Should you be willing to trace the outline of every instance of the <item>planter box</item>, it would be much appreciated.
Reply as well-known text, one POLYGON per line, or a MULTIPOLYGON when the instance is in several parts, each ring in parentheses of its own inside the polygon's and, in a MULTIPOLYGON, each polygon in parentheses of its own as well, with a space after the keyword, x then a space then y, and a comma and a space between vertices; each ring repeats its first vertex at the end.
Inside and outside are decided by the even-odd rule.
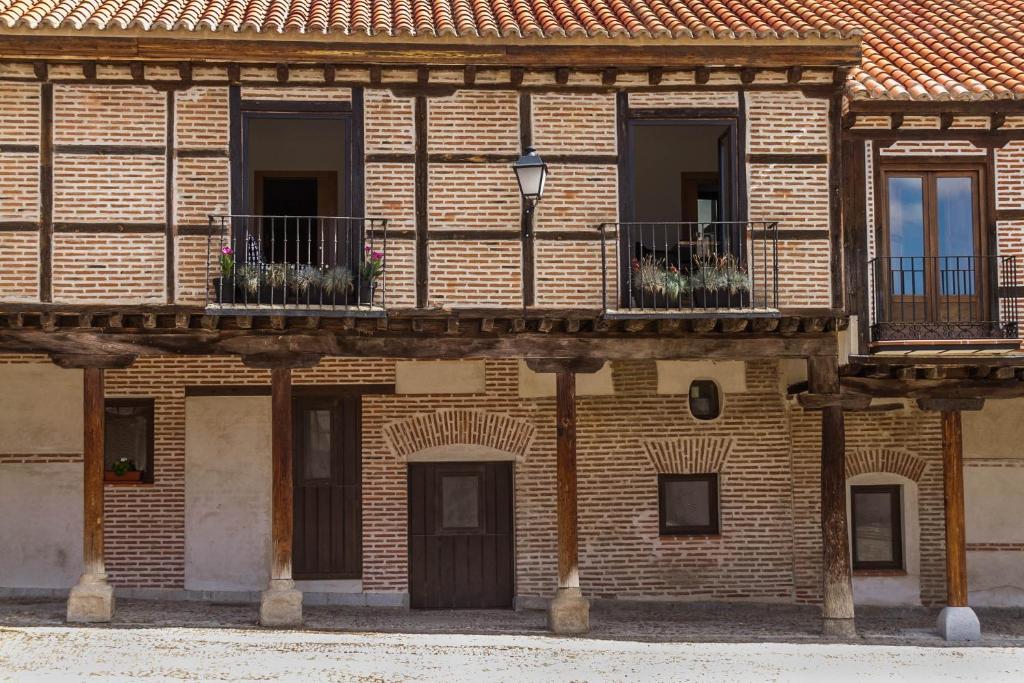
POLYGON ((124 472, 126 473, 120 475, 108 470, 104 472, 104 481, 113 483, 128 482, 141 482, 143 472, 139 470, 124 472))
POLYGON ((718 308, 723 309, 737 309, 750 307, 750 291, 739 291, 731 293, 727 290, 717 290, 697 289, 672 296, 663 293, 634 290, 631 294, 630 307, 636 309, 656 309, 661 310, 718 308))
POLYGON ((236 303, 237 295, 234 277, 227 278, 217 277, 213 278, 214 291, 217 303, 222 304, 232 304, 236 303))

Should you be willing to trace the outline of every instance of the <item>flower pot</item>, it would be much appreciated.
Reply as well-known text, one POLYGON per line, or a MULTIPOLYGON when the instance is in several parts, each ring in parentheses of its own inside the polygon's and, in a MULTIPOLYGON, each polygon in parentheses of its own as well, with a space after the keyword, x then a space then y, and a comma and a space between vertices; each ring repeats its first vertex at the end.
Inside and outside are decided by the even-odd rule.
POLYGON ((220 277, 213 278, 214 291, 217 303, 222 304, 235 304, 237 295, 233 276, 228 278, 220 277))
POLYGON ((139 470, 129 471, 122 474, 118 474, 113 471, 108 470, 104 472, 104 482, 141 482, 143 472, 139 470))

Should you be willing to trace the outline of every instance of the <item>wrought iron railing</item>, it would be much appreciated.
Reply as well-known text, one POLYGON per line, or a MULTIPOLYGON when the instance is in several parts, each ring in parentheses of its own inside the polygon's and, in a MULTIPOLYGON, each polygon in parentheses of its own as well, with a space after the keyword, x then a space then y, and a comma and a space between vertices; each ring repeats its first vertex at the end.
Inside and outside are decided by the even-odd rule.
POLYGON ((778 223, 756 221, 752 222, 652 222, 606 223, 601 225, 603 303, 606 312, 632 315, 697 313, 718 310, 774 313, 778 307, 778 223))
POLYGON ((875 258, 870 263, 874 292, 874 314, 871 328, 873 341, 1004 339, 1017 338, 1019 313, 1017 259, 1013 256, 972 256, 896 256, 875 258))
POLYGON ((208 218, 207 307, 225 310, 274 309, 284 312, 312 311, 344 314, 373 314, 383 312, 387 302, 386 279, 387 221, 383 219, 340 217, 308 216, 212 215, 208 218))

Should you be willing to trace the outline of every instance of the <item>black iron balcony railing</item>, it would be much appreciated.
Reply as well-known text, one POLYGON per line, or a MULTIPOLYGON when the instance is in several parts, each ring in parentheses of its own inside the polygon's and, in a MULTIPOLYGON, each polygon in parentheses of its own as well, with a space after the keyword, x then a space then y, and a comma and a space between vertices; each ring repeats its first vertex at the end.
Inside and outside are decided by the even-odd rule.
POLYGON ((387 303, 386 278, 387 221, 383 219, 309 216, 211 215, 209 219, 207 273, 207 307, 229 312, 271 308, 284 313, 306 311, 344 315, 382 315, 387 303))
POLYGON ((874 317, 871 329, 873 341, 1016 339, 1018 335, 1018 278, 1016 256, 894 256, 874 258, 870 263, 874 292, 874 317))
POLYGON ((777 240, 778 226, 776 222, 634 222, 601 224, 603 307, 608 313, 629 315, 698 314, 711 310, 774 314, 778 307, 778 267, 777 240))

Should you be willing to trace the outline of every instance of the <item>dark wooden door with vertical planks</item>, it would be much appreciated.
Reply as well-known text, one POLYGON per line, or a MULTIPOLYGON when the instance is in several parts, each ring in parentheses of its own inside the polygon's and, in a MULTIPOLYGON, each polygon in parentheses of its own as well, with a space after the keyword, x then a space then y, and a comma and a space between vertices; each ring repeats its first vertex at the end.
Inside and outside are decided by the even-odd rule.
POLYGON ((410 603, 413 608, 512 608, 514 587, 513 558, 513 466, 511 462, 452 463, 414 463, 409 465, 409 569, 410 603))
POLYGON ((352 579, 361 577, 361 478, 360 455, 360 396, 339 397, 299 397, 294 402, 294 505, 293 576, 297 579, 352 579))

